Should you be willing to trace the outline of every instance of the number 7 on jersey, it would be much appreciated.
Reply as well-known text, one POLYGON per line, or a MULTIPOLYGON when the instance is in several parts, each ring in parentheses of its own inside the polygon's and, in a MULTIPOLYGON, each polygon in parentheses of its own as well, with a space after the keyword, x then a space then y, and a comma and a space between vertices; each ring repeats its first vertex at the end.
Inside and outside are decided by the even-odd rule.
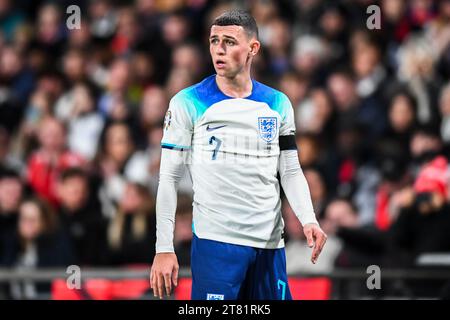
POLYGON ((214 150, 213 149, 212 160, 216 160, 217 154, 218 151, 222 143, 222 141, 218 138, 214 136, 211 136, 209 140, 209 144, 212 145, 214 141, 215 143, 216 141, 216 146, 214 150))

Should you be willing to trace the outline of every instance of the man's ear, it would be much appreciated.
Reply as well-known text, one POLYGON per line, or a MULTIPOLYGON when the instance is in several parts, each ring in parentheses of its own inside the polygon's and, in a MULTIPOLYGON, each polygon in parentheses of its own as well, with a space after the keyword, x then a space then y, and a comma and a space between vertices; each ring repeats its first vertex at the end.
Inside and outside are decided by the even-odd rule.
POLYGON ((252 56, 255 56, 258 52, 261 46, 260 42, 258 40, 254 39, 253 38, 250 44, 250 49, 251 49, 249 54, 252 56))

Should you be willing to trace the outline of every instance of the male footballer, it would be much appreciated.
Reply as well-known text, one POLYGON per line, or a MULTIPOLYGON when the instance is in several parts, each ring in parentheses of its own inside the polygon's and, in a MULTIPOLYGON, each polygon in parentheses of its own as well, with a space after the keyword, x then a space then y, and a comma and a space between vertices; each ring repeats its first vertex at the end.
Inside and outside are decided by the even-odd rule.
POLYGON ((165 294, 170 295, 173 286, 177 285, 179 267, 173 244, 174 225, 177 202, 177 185, 187 169, 191 177, 193 186, 193 237, 191 251, 192 299, 201 300, 220 299, 224 300, 257 299, 292 300, 288 284, 283 234, 284 225, 281 212, 280 181, 288 201, 302 225, 309 246, 313 248, 311 262, 316 262, 327 238, 318 223, 313 208, 308 185, 299 163, 295 135, 296 131, 292 105, 286 95, 251 78, 251 64, 260 47, 257 25, 253 17, 245 11, 231 10, 217 17, 211 26, 209 40, 210 52, 216 73, 197 84, 182 90, 171 99, 165 119, 160 171, 160 178, 156 204, 157 224, 156 254, 151 269, 150 280, 155 296, 162 298, 165 294))

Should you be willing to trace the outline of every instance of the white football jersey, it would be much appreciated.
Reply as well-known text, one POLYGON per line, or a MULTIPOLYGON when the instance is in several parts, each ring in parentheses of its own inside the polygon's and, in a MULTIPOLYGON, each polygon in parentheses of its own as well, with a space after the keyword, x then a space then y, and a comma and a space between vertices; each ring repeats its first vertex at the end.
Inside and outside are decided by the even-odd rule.
POLYGON ((284 225, 281 213, 280 186, 277 177, 279 153, 279 136, 295 134, 295 125, 292 105, 286 95, 254 80, 251 95, 245 98, 234 98, 227 96, 218 89, 214 74, 201 82, 181 91, 172 98, 165 118, 164 133, 161 144, 162 148, 167 148, 186 153, 187 165, 193 183, 193 232, 200 238, 260 248, 279 248, 284 247, 283 233, 284 225))

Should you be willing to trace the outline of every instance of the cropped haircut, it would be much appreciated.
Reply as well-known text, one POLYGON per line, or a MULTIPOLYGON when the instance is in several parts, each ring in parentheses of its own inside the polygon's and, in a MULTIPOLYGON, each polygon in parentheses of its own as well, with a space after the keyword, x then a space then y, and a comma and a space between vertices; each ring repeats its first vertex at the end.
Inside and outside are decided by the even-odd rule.
POLYGON ((235 9, 233 10, 227 11, 220 15, 213 21, 212 26, 216 25, 217 26, 228 26, 233 25, 242 26, 246 33, 249 38, 254 36, 257 40, 259 35, 258 32, 258 28, 256 22, 254 18, 251 14, 244 10, 239 10, 235 9))

